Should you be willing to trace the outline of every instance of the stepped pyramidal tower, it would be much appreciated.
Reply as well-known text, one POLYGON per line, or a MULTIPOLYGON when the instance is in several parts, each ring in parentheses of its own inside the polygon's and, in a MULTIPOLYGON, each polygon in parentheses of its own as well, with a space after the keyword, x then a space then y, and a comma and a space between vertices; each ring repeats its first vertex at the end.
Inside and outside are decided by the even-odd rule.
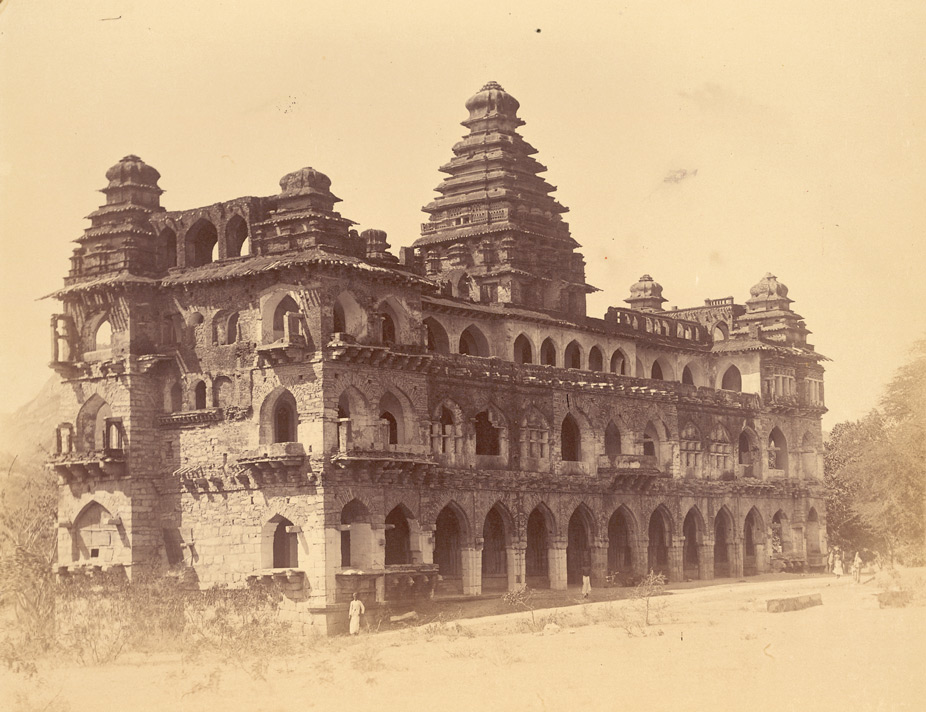
POLYGON ((562 215, 569 210, 550 195, 556 190, 541 175, 547 168, 533 157, 538 152, 516 132, 525 122, 518 117, 519 102, 495 82, 489 82, 465 103, 470 116, 462 123, 470 133, 453 147, 454 157, 439 169, 449 176, 435 189, 442 195, 423 208, 431 219, 422 225, 422 236, 413 244, 424 260, 427 275, 439 279, 446 293, 482 303, 520 306, 579 317, 585 315, 585 295, 594 289, 585 283, 584 261, 562 215))

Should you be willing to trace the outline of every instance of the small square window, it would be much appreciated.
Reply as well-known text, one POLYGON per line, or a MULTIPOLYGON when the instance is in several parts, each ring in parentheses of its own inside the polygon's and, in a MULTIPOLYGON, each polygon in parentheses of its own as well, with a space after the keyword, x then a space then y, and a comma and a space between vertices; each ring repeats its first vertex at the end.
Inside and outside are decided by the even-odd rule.
POLYGON ((90 558, 99 558, 99 549, 97 548, 94 548, 90 549, 90 558))

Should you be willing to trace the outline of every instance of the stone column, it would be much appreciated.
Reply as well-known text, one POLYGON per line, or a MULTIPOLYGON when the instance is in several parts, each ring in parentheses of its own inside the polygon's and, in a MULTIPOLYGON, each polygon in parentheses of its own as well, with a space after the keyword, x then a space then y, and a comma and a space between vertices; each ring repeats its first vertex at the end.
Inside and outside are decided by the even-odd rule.
POLYGON ((602 541, 600 539, 596 544, 592 546, 590 551, 591 557, 591 577, 592 585, 598 587, 603 587, 606 582, 606 578, 608 571, 608 545, 607 540, 602 541))
POLYGON ((731 577, 738 578, 743 577, 744 573, 743 559, 744 551, 743 543, 741 539, 737 539, 731 544, 730 573, 731 577))
POLYGON ((419 538, 420 544, 420 562, 426 564, 432 564, 435 538, 436 525, 421 525, 419 538))
POLYGON ((482 552, 481 548, 472 547, 466 548, 461 548, 461 560, 462 574, 463 594, 470 596, 477 596, 481 594, 481 558, 482 552))
POLYGON ((767 550, 765 544, 757 543, 755 546, 755 558, 756 574, 763 574, 767 569, 766 552, 767 550))
POLYGON ((668 548, 668 553, 669 565, 668 580, 672 582, 684 581, 683 554, 683 541, 680 537, 678 542, 671 544, 668 548))
POLYGON ((714 545, 712 541, 708 543, 703 543, 698 547, 699 555, 699 576, 701 580, 712 580, 714 577, 714 545))
POLYGON ((372 568, 384 569, 385 565, 385 517, 373 515, 372 519, 371 528, 370 557, 370 564, 372 568))
POLYGON ((508 583, 508 590, 513 591, 517 590, 524 585, 526 577, 526 567, 525 556, 526 544, 519 541, 513 541, 510 546, 506 547, 506 556, 508 583))
POLYGON ((638 576, 645 576, 649 571, 648 537, 640 537, 639 541, 632 545, 633 551, 633 558, 632 565, 633 573, 638 576))
POLYGON ((551 542, 548 551, 548 572, 551 590, 566 590, 567 586, 567 559, 566 555, 567 543, 566 539, 559 539, 551 542))

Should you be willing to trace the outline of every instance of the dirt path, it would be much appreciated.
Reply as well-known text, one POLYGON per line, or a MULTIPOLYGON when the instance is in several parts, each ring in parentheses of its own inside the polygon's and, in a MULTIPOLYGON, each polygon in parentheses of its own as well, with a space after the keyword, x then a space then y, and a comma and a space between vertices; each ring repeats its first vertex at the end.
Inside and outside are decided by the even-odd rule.
POLYGON ((435 625, 355 639, 343 638, 310 642, 298 655, 272 660, 261 677, 232 661, 215 659, 183 665, 177 657, 147 658, 98 668, 62 667, 40 671, 40 679, 29 682, 5 673, 0 682, 9 703, 0 707, 13 710, 156 710, 291 711, 295 709, 338 710, 617 710, 628 706, 650 710, 919 710, 926 699, 926 608, 878 609, 873 588, 830 579, 794 579, 741 583, 678 591, 659 599, 655 625, 638 628, 639 616, 632 601, 605 602, 536 612, 536 628, 555 618, 562 630, 544 635, 527 632, 528 613, 477 619, 450 626, 435 625), (825 605, 793 613, 771 614, 764 611, 767 598, 819 592, 825 605))

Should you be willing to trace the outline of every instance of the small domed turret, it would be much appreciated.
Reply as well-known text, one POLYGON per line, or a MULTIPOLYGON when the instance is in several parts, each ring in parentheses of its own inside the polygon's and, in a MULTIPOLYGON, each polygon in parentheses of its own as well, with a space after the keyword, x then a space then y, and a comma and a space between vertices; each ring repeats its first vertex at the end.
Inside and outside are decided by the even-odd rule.
POLYGON ((789 304, 794 300, 788 298, 788 287, 778 281, 776 276, 769 272, 757 284, 750 288, 751 297, 746 303, 750 311, 779 309, 790 310, 789 304))
POLYGON ((324 174, 311 167, 305 167, 287 174, 280 181, 283 198, 308 198, 308 203, 314 208, 331 211, 335 202, 340 202, 339 198, 330 192, 331 180, 324 174))
POLYGON ((517 116, 517 112, 520 106, 519 102, 509 94, 496 82, 491 81, 482 87, 480 91, 466 101, 465 106, 470 115, 468 121, 469 122, 481 119, 494 118, 503 118, 515 121, 519 124, 521 123, 517 116))
POLYGON ((630 287, 630 297, 624 300, 635 309, 654 311, 662 311, 662 305, 666 300, 662 295, 662 286, 656 282, 650 275, 645 274, 635 284, 630 287))
POLYGON ((119 162, 108 169, 105 175, 109 182, 107 187, 101 190, 107 197, 107 204, 126 203, 155 207, 159 205, 159 197, 163 190, 159 188, 157 184, 161 174, 153 167, 147 164, 136 155, 129 155, 122 158, 119 162))

